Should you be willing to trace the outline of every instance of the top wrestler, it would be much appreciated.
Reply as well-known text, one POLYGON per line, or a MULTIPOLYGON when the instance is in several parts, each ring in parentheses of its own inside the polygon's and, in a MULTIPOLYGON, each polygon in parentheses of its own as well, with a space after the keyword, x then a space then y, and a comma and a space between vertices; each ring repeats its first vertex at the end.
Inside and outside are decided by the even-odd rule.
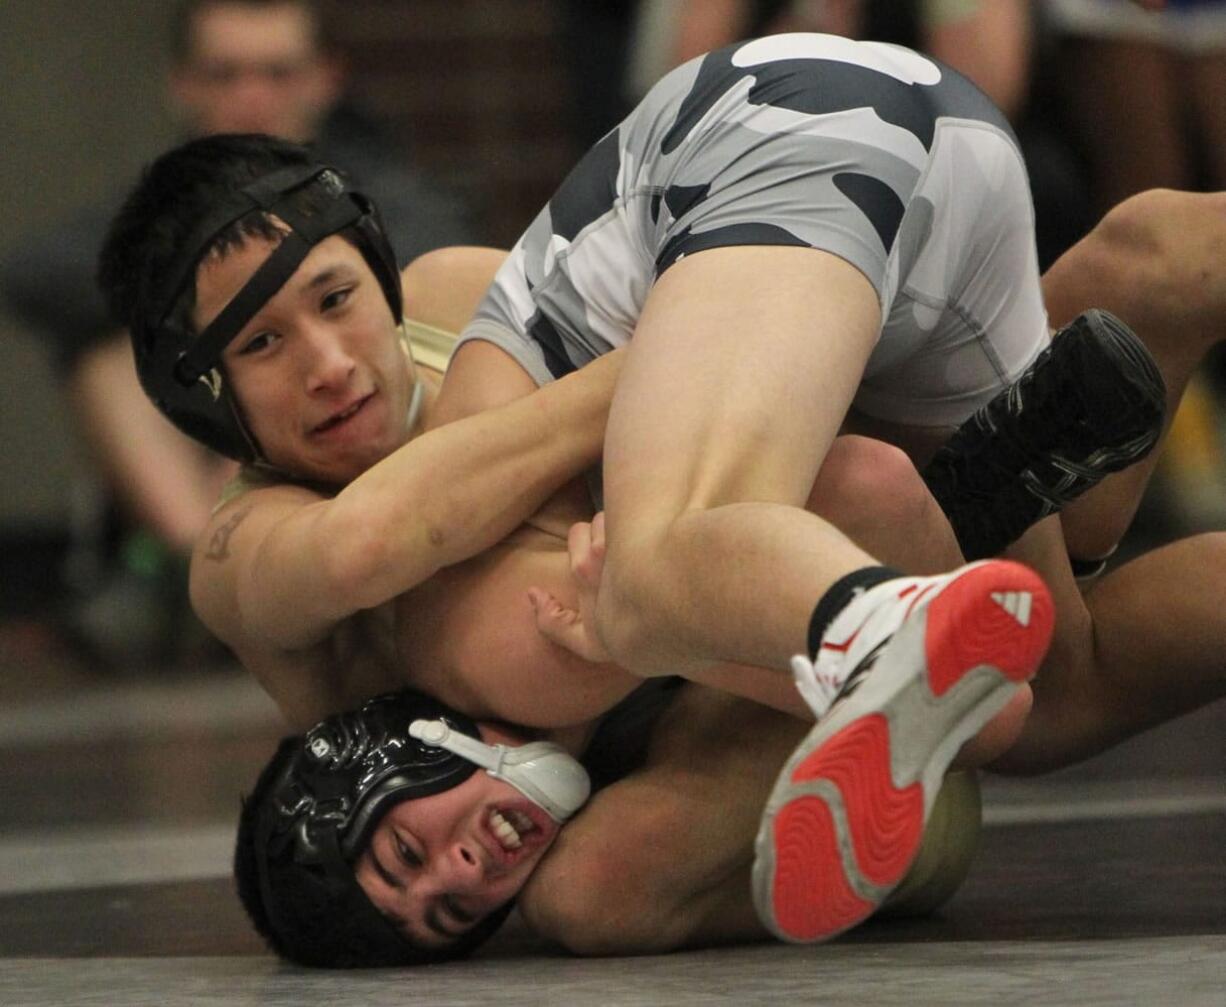
MULTIPOLYGON (((275 486, 275 477, 218 513, 212 550, 202 549, 194 576, 197 599, 208 619, 258 674, 276 665, 292 676, 294 668, 304 669, 319 704, 329 705, 331 695, 323 664, 330 647, 354 646, 353 626, 328 637, 345 617, 397 593, 393 580, 407 586, 436 567, 478 550, 506 527, 488 528, 459 542, 449 533, 475 507, 484 522, 498 521, 481 510, 498 511, 487 499, 454 492, 447 502, 465 507, 463 513, 438 507, 431 502, 429 480, 439 489, 442 460, 426 446, 446 447, 463 442, 462 430, 482 429, 477 418, 412 441, 402 451, 386 454, 408 434, 405 427, 371 451, 361 443, 388 418, 387 398, 410 400, 408 380, 396 376, 396 364, 372 354, 379 346, 371 320, 372 276, 361 259, 327 236, 339 228, 370 221, 359 212, 342 221, 327 218, 328 211, 351 201, 336 198, 332 178, 305 171, 297 180, 318 197, 326 217, 307 219, 279 200, 282 188, 294 188, 283 176, 254 193, 227 216, 201 222, 202 209, 234 198, 234 189, 286 162, 252 159, 237 185, 232 178, 217 188, 175 193, 181 203, 199 200, 194 207, 180 206, 181 218, 158 237, 162 249, 136 248, 144 214, 151 206, 161 214, 163 197, 188 179, 187 169, 206 175, 219 169, 187 153, 150 175, 143 197, 134 196, 113 237, 109 274, 121 310, 135 321, 145 385, 182 424, 238 456, 255 459, 254 433, 264 460, 321 480, 343 483, 372 460, 382 459, 329 503, 301 484, 275 486), (289 237, 257 213, 221 247, 231 252, 205 257, 194 289, 185 283, 221 229, 255 204, 271 208, 295 233, 289 237), (342 527, 344 517, 376 524, 375 535, 362 535, 363 548, 315 536, 316 532, 342 527), (279 425, 265 403, 278 394, 306 426, 279 425), (345 457, 340 467, 320 466, 329 455, 328 445, 362 445, 364 458, 345 457), (190 321, 208 322, 240 286, 245 290, 196 341, 190 321), (163 325, 167 305, 178 301, 181 285, 196 294, 194 306, 187 297, 169 326, 163 325), (249 376, 269 368, 288 368, 285 388, 249 376), (348 261, 348 269, 318 268, 325 251, 348 261), (339 330, 361 336, 366 342, 355 347, 337 341, 339 330), (403 458, 404 484, 390 487, 388 478, 403 458), (418 510, 405 515, 397 507, 408 499, 418 510), (307 652, 305 645, 326 639, 329 645, 307 652), (398 518, 394 526, 380 520, 387 513, 398 518), (301 383, 294 384, 295 366, 301 366, 301 383), (392 561, 374 558, 383 549, 392 561), (197 374, 208 380, 194 387, 197 374), (316 260, 301 263, 308 251, 316 260), (179 352, 191 348, 181 363, 179 352)), ((497 464, 507 440, 517 434, 503 419, 485 424, 492 437, 502 438, 494 451, 483 453, 481 444, 466 446, 464 457, 450 459, 460 467, 484 453, 497 464)), ((831 72, 832 62, 810 47, 804 59, 786 61, 789 72, 818 75, 831 72)), ((539 421, 524 439, 531 443, 545 424, 522 403, 511 403, 505 417, 518 407, 523 422, 539 421)), ((568 462, 552 475, 555 480, 580 467, 583 450, 571 447, 568 462)), ((478 356, 485 343, 473 342, 457 356, 455 370, 478 356)), ((574 383, 574 378, 544 390, 556 404, 574 383)), ((834 67, 852 67, 859 48, 842 49, 834 67)), ((665 80, 682 87, 698 63, 665 80)), ((312 717, 282 700, 282 705, 299 723, 312 717)), ((396 295, 384 272, 375 271, 391 303, 396 295)), ((500 470, 517 483, 524 477, 512 465, 500 470)), ((693 264, 719 254, 711 249, 688 259, 693 264)), ((867 81, 897 76, 869 69, 867 81)), ((368 659, 355 674, 358 679, 376 663, 368 659)), ((912 55, 889 49, 887 54, 910 61, 912 55)), ((947 724, 950 737, 967 727, 947 724)), ((910 65, 931 74, 935 64, 910 65)), ((501 517, 511 527, 519 516, 501 517)), ((941 759, 953 754, 947 743, 941 759)), ((535 504, 529 500, 520 518, 535 504)), ((768 61, 767 69, 785 67, 768 61)), ((881 56, 876 46, 867 55, 881 56)), ((651 316, 652 294, 645 315, 651 316)))

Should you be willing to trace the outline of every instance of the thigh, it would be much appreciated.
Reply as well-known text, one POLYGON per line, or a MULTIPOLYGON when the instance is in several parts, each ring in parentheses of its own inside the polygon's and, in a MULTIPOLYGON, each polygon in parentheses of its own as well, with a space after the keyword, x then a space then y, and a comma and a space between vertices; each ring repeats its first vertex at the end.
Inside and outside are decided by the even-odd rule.
POLYGON ((848 407, 880 328, 879 300, 872 285, 859 270, 831 253, 809 248, 752 246, 709 249, 685 258, 666 271, 653 288, 639 322, 613 404, 606 441, 605 484, 611 539, 622 515, 678 514, 685 510, 747 500, 803 505, 818 469, 848 407))

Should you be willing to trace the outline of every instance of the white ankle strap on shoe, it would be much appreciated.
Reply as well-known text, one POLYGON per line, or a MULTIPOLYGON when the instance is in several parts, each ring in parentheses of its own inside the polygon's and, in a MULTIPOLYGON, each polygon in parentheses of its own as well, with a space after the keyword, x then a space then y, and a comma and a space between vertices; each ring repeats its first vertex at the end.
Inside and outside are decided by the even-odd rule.
POLYGON ((825 714, 839 693, 842 684, 823 674, 819 674, 815 665, 807 656, 802 654, 792 657, 791 662, 792 673, 798 690, 807 704, 814 712, 815 718, 819 718, 825 714))

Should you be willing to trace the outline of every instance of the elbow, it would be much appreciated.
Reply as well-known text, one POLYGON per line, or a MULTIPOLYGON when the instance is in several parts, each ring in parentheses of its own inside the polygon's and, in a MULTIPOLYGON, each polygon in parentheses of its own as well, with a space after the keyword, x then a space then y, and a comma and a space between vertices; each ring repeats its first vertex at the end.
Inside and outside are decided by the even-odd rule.
POLYGON ((376 519, 362 508, 343 503, 338 498, 328 508, 318 530, 320 566, 318 575, 326 585, 330 596, 348 600, 350 609, 370 608, 388 599, 384 585, 395 562, 392 552, 394 541, 386 531, 383 522, 376 519))
POLYGON ((373 500, 341 495, 329 503, 318 528, 322 576, 335 597, 346 599, 352 611, 383 604, 426 579, 442 568, 465 557, 456 553, 465 516, 464 508, 447 506, 446 501, 431 499, 406 486, 398 501, 390 506, 376 505, 373 500))

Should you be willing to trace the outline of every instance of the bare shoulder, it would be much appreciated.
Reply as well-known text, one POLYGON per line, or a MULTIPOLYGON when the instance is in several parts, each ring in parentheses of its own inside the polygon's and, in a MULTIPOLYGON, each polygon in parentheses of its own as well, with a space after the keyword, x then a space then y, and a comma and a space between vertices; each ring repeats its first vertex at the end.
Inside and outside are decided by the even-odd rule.
POLYGON ((253 489, 227 502, 215 512, 193 551, 190 570, 190 591, 192 603, 199 617, 211 631, 232 647, 244 646, 242 629, 244 622, 239 603, 239 586, 271 530, 292 514, 326 499, 310 489, 290 484, 282 484, 253 489))
POLYGON ((453 246, 429 251, 410 262, 401 273, 406 315, 416 321, 454 333, 460 332, 469 321, 506 256, 504 250, 475 246, 453 246))

